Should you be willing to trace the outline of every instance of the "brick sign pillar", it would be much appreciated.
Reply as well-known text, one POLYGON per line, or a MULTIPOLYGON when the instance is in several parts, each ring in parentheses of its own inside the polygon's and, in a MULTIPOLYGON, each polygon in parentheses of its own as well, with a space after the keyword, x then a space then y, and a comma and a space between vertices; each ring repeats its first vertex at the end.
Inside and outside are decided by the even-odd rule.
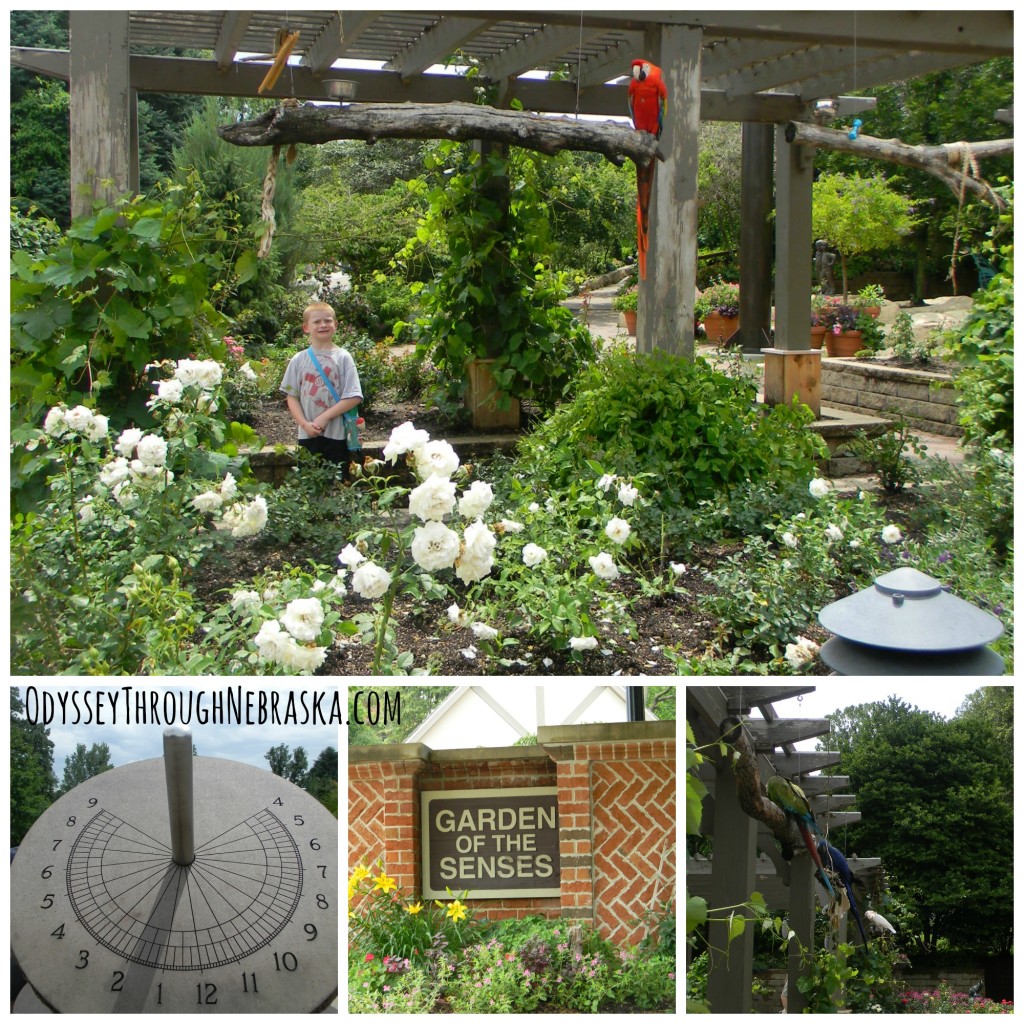
POLYGON ((675 830, 675 722, 645 722, 582 726, 539 728, 538 741, 558 763, 562 867, 562 914, 566 917, 590 918, 604 936, 619 944, 635 944, 648 932, 647 924, 634 922, 647 911, 658 912, 664 903, 674 899, 676 871, 675 830))
POLYGON ((421 887, 419 848, 419 777, 428 764, 430 750, 420 743, 375 746, 376 760, 349 762, 349 834, 350 870, 361 861, 370 866, 379 860, 386 868, 388 874, 407 892, 419 892, 421 887))

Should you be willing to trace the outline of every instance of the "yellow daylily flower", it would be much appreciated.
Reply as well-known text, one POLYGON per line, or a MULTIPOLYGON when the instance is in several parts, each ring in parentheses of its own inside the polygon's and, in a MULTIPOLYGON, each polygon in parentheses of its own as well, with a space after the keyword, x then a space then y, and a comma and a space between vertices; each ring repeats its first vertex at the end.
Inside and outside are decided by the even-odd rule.
POLYGON ((467 914, 467 906, 457 899, 448 906, 446 913, 448 917, 457 922, 466 918, 467 914))
POLYGON ((398 888, 397 883, 393 878, 391 878, 382 870, 380 875, 374 878, 374 891, 378 890, 385 894, 398 888))
POLYGON ((370 877, 371 873, 364 865, 360 864, 354 869, 348 883, 353 886, 357 885, 365 878, 370 877))
POLYGON ((409 914, 414 915, 420 913, 424 909, 421 901, 416 903, 407 905, 405 909, 409 914))

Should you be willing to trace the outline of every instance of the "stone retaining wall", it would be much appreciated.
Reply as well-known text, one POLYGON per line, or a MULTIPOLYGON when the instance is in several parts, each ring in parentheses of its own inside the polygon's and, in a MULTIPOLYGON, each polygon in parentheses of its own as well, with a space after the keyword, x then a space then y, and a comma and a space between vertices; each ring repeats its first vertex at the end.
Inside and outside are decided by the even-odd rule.
POLYGON ((946 436, 961 436, 955 394, 950 375, 943 373, 893 367, 860 360, 823 358, 821 365, 821 404, 842 410, 892 418, 901 416, 914 427, 946 436))

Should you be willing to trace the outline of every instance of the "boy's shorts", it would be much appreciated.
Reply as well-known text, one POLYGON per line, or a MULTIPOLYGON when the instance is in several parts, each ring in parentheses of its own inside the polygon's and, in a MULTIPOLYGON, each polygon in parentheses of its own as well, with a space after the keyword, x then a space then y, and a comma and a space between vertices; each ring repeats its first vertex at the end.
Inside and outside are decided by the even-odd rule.
POLYGON ((350 471, 349 467, 351 456, 345 440, 329 438, 321 436, 312 438, 298 439, 298 444, 313 454, 327 461, 342 466, 343 478, 347 481, 350 477, 350 471))

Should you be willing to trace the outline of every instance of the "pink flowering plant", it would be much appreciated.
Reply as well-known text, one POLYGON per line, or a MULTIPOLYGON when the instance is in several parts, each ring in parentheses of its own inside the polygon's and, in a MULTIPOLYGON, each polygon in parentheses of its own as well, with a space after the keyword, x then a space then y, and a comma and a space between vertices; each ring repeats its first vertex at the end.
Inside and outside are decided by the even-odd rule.
POLYGON ((1009 1014, 1014 1012, 1013 1002, 1005 999, 997 1002, 983 996, 972 996, 965 992, 955 991, 947 981, 942 980, 936 990, 908 991, 900 999, 900 1011, 906 1013, 947 1014, 1009 1014))

